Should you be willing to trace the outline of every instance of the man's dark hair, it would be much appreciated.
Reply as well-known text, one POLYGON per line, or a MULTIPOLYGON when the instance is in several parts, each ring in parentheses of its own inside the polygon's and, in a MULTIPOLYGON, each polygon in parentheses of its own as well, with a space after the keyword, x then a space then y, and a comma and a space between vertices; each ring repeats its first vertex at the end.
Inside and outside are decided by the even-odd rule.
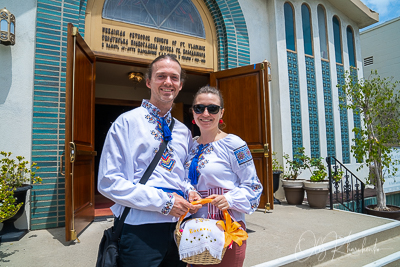
POLYGON ((182 85, 186 77, 186 74, 184 70, 178 60, 172 55, 166 54, 164 55, 158 56, 157 58, 153 60, 153 61, 149 66, 147 70, 146 77, 146 79, 151 79, 153 70, 153 65, 160 60, 169 59, 178 63, 181 69, 180 78, 182 85))

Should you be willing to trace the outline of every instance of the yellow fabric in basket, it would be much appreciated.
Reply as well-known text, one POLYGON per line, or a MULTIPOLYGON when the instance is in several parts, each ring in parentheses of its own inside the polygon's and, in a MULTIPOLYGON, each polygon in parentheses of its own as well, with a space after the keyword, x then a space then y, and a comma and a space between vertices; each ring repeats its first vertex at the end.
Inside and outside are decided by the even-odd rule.
MULTIPOLYGON (((239 228, 241 227, 239 223, 237 222, 232 222, 231 218, 229 214, 225 209, 223 212, 226 223, 222 221, 218 221, 217 224, 222 227, 223 230, 224 228, 225 238, 225 242, 224 247, 228 246, 233 242, 237 243, 240 247, 241 246, 243 241, 245 241, 248 237, 248 236, 247 232, 239 228)), ((212 199, 208 199, 206 198, 196 201, 190 203, 194 205, 201 204, 203 205, 212 202, 212 199)), ((186 213, 185 215, 181 217, 181 221, 185 217, 186 213)))

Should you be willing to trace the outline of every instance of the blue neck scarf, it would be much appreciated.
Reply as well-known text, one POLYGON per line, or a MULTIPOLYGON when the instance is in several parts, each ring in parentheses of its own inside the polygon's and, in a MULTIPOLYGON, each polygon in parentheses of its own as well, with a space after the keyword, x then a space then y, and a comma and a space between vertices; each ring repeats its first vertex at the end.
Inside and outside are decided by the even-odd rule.
POLYGON ((161 122, 161 126, 163 131, 164 140, 167 141, 171 141, 172 139, 171 132, 166 121, 165 121, 164 117, 162 117, 160 118, 161 122))
POLYGON ((199 157, 203 149, 204 145, 202 144, 201 143, 198 147, 198 151, 194 158, 193 158, 189 168, 189 175, 188 175, 192 185, 197 185, 198 181, 198 174, 197 169, 199 157))

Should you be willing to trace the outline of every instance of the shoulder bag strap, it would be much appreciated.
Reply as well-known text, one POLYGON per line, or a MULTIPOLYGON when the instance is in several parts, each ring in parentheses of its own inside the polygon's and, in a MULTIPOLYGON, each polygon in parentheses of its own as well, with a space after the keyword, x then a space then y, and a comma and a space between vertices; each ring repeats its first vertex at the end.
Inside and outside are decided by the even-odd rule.
MULTIPOLYGON (((154 170, 164 151, 167 146, 168 142, 168 141, 164 140, 155 156, 150 164, 147 168, 139 183, 144 184, 147 182, 150 176, 154 170)), ((125 220, 128 214, 130 209, 129 207, 125 207, 124 211, 120 219, 119 220, 117 227, 114 233, 114 238, 116 238, 116 241, 120 236, 122 231, 122 227, 125 220)), ((171 123, 169 127, 172 134, 173 127, 174 129, 175 120, 173 117, 171 123)))

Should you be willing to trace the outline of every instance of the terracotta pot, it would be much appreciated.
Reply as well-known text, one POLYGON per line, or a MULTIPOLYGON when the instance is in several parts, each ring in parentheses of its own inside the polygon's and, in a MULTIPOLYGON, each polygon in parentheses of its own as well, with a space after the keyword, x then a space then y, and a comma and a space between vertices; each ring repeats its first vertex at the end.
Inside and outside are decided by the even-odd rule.
POLYGON ((303 182, 304 180, 300 179, 292 180, 288 180, 282 179, 282 186, 284 189, 287 202, 290 205, 301 205, 304 199, 304 195, 303 182))
POLYGON ((288 180, 284 179, 280 180, 282 181, 282 186, 285 187, 283 188, 288 187, 303 188, 303 181, 305 181, 304 179, 288 180))
POLYGON ((290 205, 301 205, 304 199, 304 190, 303 188, 295 187, 283 187, 284 189, 287 202, 290 205))
POLYGON ((314 182, 309 180, 304 180, 303 183, 305 189, 329 189, 329 181, 326 180, 318 182, 314 182))
POLYGON ((308 203, 311 208, 323 209, 326 208, 329 193, 329 189, 306 188, 305 188, 307 195, 307 199, 308 203))
MULTIPOLYGON (((373 209, 377 206, 375 205, 369 205, 365 207, 366 213, 370 215, 386 218, 397 220, 400 220, 400 210, 396 211, 377 211, 373 209)), ((389 207, 395 207, 399 208, 398 206, 388 205, 386 206, 389 207)))

